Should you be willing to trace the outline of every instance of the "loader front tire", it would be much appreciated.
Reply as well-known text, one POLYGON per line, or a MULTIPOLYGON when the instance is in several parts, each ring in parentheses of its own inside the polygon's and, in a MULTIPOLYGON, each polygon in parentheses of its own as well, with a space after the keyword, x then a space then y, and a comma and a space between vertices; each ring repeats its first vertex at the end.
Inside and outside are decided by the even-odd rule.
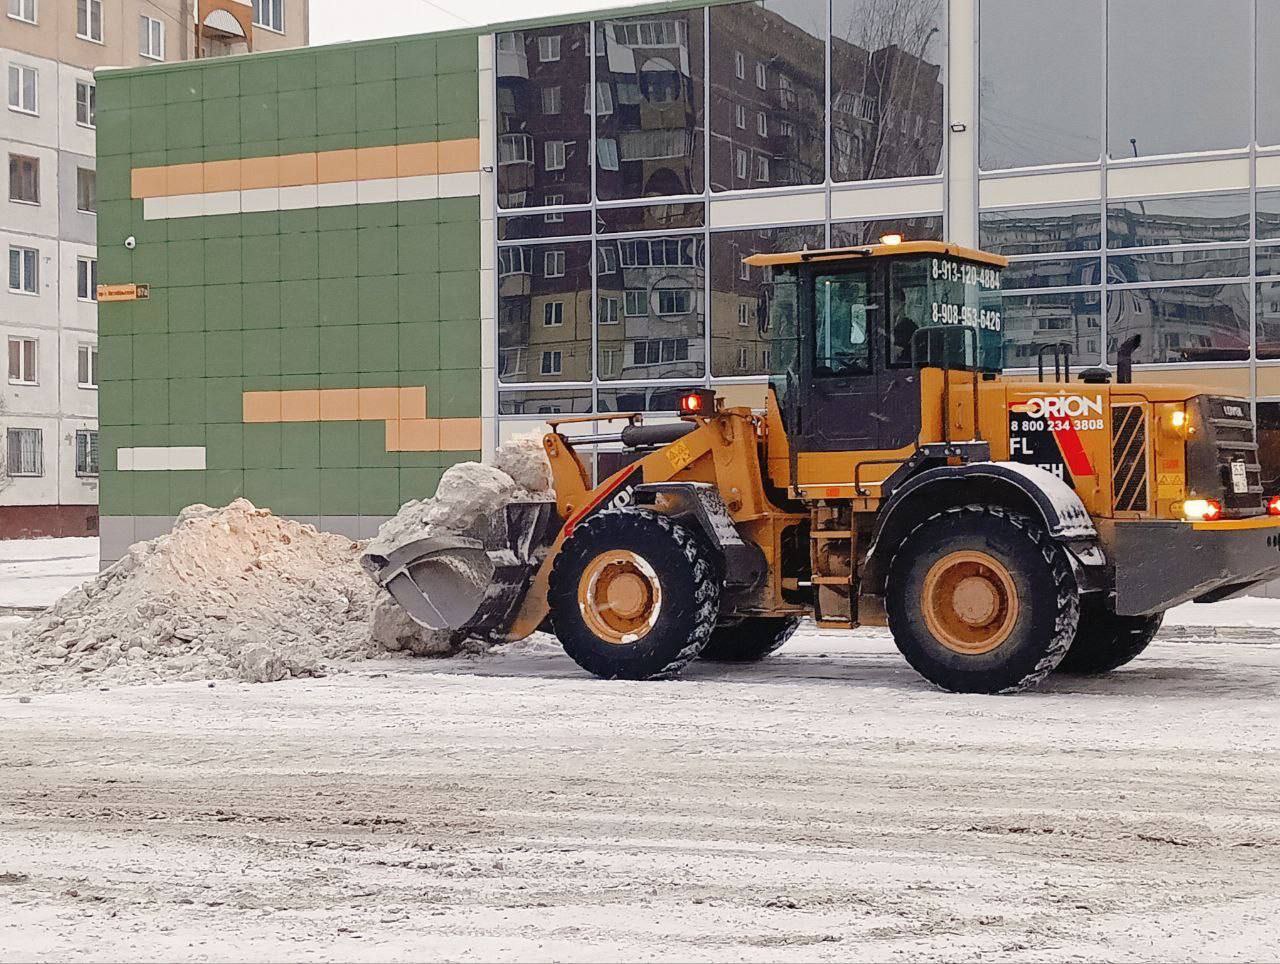
POLYGON ((1074 675, 1100 675, 1108 673, 1130 662, 1143 652, 1154 638, 1162 623, 1164 613, 1145 616, 1122 616, 1115 613, 1108 607, 1103 594, 1095 593, 1085 597, 1076 634, 1067 654, 1057 668, 1057 672, 1074 675))
POLYGON ((795 632, 799 624, 799 618, 779 617, 753 617, 729 625, 717 626, 700 656, 703 660, 722 662, 753 662, 765 658, 783 646, 795 632))
POLYGON ((1031 518, 1000 506, 971 505, 951 508, 926 519, 907 535, 890 562, 886 591, 887 620, 897 646, 909 663, 925 678, 947 690, 970 693, 1008 693, 1035 686, 1060 664, 1075 636, 1079 617, 1079 589, 1063 549, 1031 518))
POLYGON ((705 543, 690 530, 655 512, 632 507, 606 510, 579 524, 564 544, 553 565, 548 592, 552 622, 566 653, 586 670, 601 678, 639 680, 674 676, 703 650, 712 634, 718 613, 720 590, 718 570, 705 543))

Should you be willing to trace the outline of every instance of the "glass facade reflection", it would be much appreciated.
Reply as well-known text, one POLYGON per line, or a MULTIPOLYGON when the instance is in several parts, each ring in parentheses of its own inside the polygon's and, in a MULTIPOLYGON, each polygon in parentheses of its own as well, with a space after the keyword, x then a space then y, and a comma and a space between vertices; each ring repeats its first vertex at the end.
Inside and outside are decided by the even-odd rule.
POLYGON ((716 383, 742 393, 768 370, 768 276, 740 262, 753 251, 869 244, 890 233, 974 244, 1012 259, 1003 281, 1008 367, 1031 371, 1043 346, 1067 342, 1078 365, 1108 362, 1119 339, 1142 331, 1138 364, 1243 366, 1280 368, 1280 99, 1280 3, 1275 0, 976 0, 977 45, 949 51, 946 0, 757 0, 681 10, 620 11, 580 22, 516 29, 494 36, 496 228, 497 412, 511 418, 624 409, 668 410, 683 387, 716 383), (953 102, 976 105, 976 117, 946 115, 948 69, 974 83, 953 102), (777 227, 791 213, 802 225, 777 227), (949 120, 971 128, 948 133, 949 120))
POLYGON ((711 51, 711 189, 717 192, 754 187, 822 184, 825 178, 826 0, 767 0, 710 8, 711 51))
POLYGON ((700 194, 704 188, 705 93, 704 88, 704 10, 656 12, 646 16, 597 21, 596 28, 595 61, 596 166, 597 194, 600 200, 700 194))
POLYGON ((832 0, 831 87, 831 164, 833 181, 856 181, 934 175, 941 171, 944 139, 944 65, 946 52, 946 4, 941 0, 832 0))
POLYGON ((982 0, 980 7, 980 167, 986 170, 1099 160, 1101 152, 1102 8, 1099 0, 1068 2, 1061 0, 982 0))

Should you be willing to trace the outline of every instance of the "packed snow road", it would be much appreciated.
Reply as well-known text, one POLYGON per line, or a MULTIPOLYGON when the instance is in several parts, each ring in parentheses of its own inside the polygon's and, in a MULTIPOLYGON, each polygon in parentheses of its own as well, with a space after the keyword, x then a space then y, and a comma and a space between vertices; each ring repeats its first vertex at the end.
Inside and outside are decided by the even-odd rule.
POLYGON ((801 637, 764 665, 730 669, 698 665, 683 682, 613 683, 588 678, 549 646, 472 659, 367 661, 330 678, 265 685, 194 683, 0 699, 0 959, 368 960, 453 959, 875 960, 892 959, 1071 960, 1277 959, 1280 950, 1280 644, 1195 643, 1185 630, 1111 678, 1084 682, 1056 678, 1040 691, 1008 697, 960 697, 933 691, 902 663, 883 633, 801 637))

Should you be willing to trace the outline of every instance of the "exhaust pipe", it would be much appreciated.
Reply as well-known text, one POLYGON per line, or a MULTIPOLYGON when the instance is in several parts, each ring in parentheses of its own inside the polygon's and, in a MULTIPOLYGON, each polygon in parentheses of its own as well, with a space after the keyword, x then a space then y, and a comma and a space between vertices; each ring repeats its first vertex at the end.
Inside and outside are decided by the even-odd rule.
POLYGON ((446 630, 495 639, 502 638, 520 609, 528 587, 561 525, 554 502, 518 502, 507 505, 504 512, 491 521, 479 538, 450 533, 410 538, 384 553, 365 553, 360 562, 378 585, 386 589, 415 622, 431 630, 446 630))
POLYGON ((1141 343, 1141 334, 1138 333, 1123 341, 1117 348, 1117 367, 1116 380, 1117 384, 1127 384, 1132 382, 1132 356, 1141 343))

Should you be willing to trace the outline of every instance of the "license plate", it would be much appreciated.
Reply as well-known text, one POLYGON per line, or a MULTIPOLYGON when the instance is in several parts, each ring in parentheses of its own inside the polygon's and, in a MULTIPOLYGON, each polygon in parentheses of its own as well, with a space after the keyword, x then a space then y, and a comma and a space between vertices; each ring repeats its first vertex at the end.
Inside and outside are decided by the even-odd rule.
POLYGON ((1241 462, 1232 462, 1231 469, 1232 486, 1235 493, 1240 494, 1247 493, 1248 489, 1248 482, 1245 464, 1241 462))

